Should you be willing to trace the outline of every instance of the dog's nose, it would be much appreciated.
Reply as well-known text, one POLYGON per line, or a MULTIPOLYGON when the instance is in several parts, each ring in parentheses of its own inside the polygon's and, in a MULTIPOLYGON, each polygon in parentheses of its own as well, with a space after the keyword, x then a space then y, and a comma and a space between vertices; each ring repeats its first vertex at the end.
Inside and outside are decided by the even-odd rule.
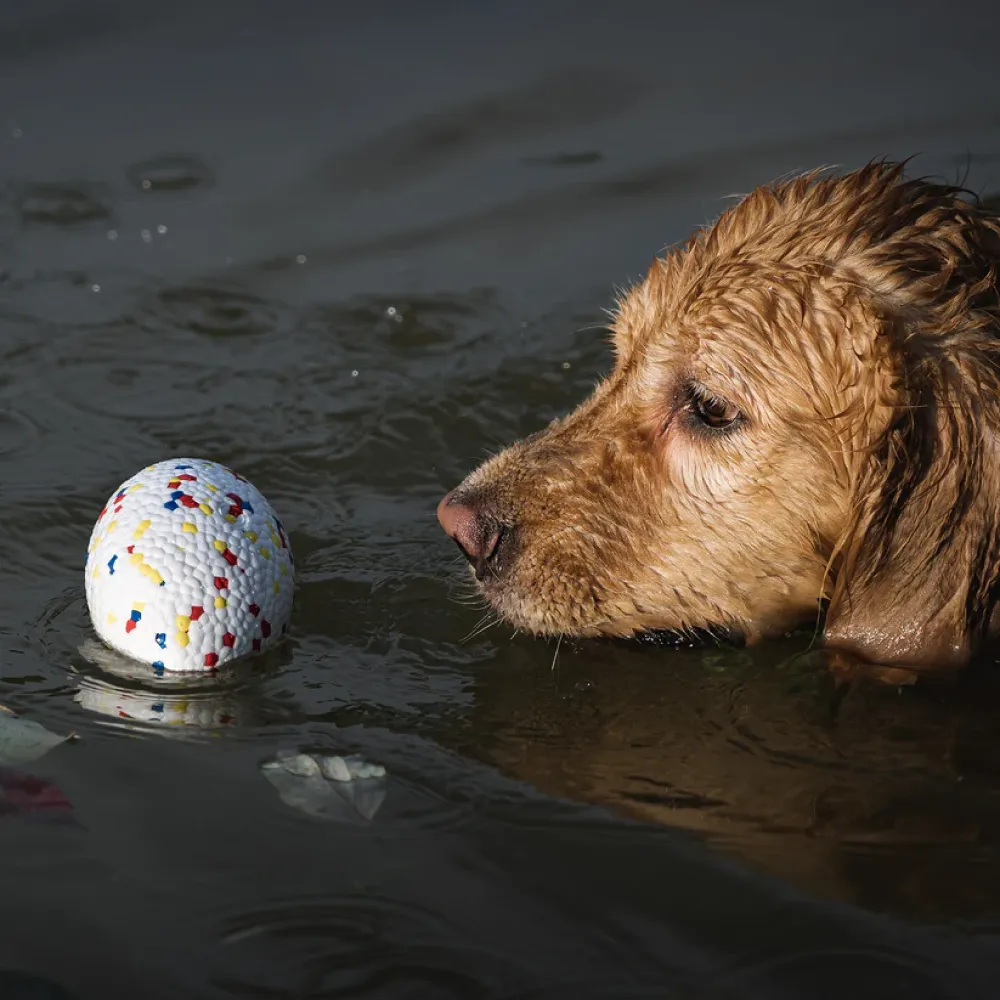
POLYGON ((488 562, 497 550, 503 528, 492 518, 484 503, 474 498, 457 498, 453 490, 443 498, 437 509, 437 517, 445 532, 459 545, 466 557, 475 568, 477 579, 482 580, 488 571, 488 562))

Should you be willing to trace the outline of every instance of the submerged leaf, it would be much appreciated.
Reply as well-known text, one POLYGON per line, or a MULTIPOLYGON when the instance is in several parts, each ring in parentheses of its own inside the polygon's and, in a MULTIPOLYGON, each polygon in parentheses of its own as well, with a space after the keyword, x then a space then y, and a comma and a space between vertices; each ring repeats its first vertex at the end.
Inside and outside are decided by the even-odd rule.
POLYGON ((294 753, 283 751, 261 765, 262 774, 276 788, 281 799, 288 805, 314 817, 342 822, 371 821, 381 806, 386 793, 384 768, 354 755, 343 757, 336 755, 294 753))
MULTIPOLYGON (((61 790, 51 783, 32 775, 8 768, 0 768, 0 818, 11 817, 29 817, 62 823, 74 823, 72 805, 61 790)), ((6 994, 0 994, 6 1000, 6 994)))
POLYGON ((19 717, 4 706, 0 706, 0 766, 18 766, 36 760, 41 757, 55 746, 72 738, 72 735, 64 737, 52 733, 39 724, 19 717))

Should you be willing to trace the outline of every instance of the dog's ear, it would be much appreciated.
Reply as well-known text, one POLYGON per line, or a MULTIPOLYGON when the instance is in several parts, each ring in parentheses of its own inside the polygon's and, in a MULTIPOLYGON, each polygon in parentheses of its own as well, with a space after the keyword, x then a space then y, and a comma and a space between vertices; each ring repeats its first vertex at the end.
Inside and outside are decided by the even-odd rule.
POLYGON ((926 358, 908 373, 894 421, 873 449, 859 473, 852 498, 852 522, 840 547, 840 565, 826 620, 827 643, 874 663, 923 669, 946 669, 962 666, 986 637, 1000 593, 1000 442, 996 361, 983 352, 926 358))

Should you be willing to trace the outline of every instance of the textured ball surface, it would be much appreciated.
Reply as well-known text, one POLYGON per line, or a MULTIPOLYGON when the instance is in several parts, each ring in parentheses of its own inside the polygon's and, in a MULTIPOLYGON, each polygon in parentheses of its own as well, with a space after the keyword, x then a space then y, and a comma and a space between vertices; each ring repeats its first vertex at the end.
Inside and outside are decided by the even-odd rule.
POLYGON ((116 650, 152 666, 156 672, 211 670, 240 656, 261 652, 275 644, 287 628, 292 607, 294 568, 290 545, 281 523, 262 494, 245 479, 218 463, 195 459, 176 459, 151 465, 122 484, 105 505, 92 532, 86 564, 86 595, 92 622, 101 639, 116 650))

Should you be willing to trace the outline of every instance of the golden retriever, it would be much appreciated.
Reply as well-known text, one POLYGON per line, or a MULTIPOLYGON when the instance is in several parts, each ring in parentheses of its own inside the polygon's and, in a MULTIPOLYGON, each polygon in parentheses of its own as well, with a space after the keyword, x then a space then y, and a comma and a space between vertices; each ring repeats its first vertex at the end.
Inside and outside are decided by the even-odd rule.
POLYGON ((485 462, 440 502, 439 521, 468 557, 482 592, 496 611, 516 627, 541 635, 625 636, 648 630, 729 630, 753 641, 824 613, 826 644, 872 663, 920 669, 964 664, 1000 621, 1000 347, 1000 221, 963 189, 904 177, 902 164, 879 162, 839 177, 816 173, 758 189, 652 265, 644 280, 619 300, 613 323, 615 368, 576 410, 485 462))

